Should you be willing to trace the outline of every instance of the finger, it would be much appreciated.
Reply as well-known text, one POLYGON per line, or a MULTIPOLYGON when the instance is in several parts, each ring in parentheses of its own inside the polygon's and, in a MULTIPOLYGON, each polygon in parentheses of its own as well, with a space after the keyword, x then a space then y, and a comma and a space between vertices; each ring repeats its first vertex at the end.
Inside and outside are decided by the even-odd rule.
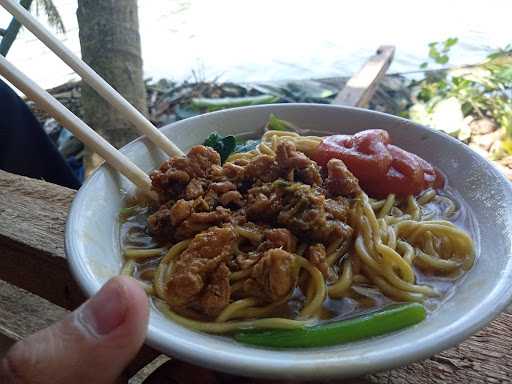
POLYGON ((61 321, 37 333, 14 345, 0 364, 0 382, 5 383, 55 384, 74 383, 112 383, 120 374, 124 368, 135 355, 143 343, 147 329, 148 315, 148 300, 146 294, 136 281, 127 277, 116 277, 103 286, 97 294, 61 321))

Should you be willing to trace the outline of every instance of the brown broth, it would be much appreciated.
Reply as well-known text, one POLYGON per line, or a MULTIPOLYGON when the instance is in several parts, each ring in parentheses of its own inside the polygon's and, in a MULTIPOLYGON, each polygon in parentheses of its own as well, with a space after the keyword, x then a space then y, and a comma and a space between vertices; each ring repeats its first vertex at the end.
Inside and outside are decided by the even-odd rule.
MULTIPOLYGON (((326 298, 323 306, 322 319, 330 321, 344 319, 375 310, 394 302, 374 287, 358 285, 348 297, 337 299, 326 298)), ((147 207, 132 207, 130 215, 123 216, 120 229, 122 247, 133 247, 149 249, 162 246, 155 241, 147 231, 147 218, 153 210, 147 207)), ((458 284, 463 280, 466 274, 462 276, 442 276, 423 273, 420 269, 414 267, 417 278, 417 283, 429 285, 441 293, 440 297, 427 299, 424 304, 429 314, 455 293, 458 284)), ((476 261, 479 253, 479 235, 477 230, 476 221, 473 215, 458 193, 447 186, 444 190, 438 191, 438 195, 450 198, 457 205, 457 210, 453 217, 447 219, 469 233, 474 242, 476 261)), ((274 316, 293 318, 297 316, 304 301, 305 296, 301 289, 297 287, 288 302, 276 308, 274 316)), ((161 258, 153 258, 137 264, 134 276, 139 279, 143 272, 157 267, 161 258)), ((433 219, 441 219, 446 207, 444 203, 436 202, 430 202, 423 207, 435 213, 433 219)))

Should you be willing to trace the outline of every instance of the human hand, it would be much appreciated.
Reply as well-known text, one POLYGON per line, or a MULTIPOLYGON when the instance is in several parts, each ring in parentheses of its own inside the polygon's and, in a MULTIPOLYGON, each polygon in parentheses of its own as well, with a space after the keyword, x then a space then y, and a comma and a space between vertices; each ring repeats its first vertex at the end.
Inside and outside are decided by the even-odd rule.
MULTIPOLYGON (((146 334, 149 308, 146 294, 135 280, 127 277, 115 277, 108 282, 96 295, 59 322, 30 336, 14 345, 0 362, 0 384, 92 384, 107 384, 114 383, 142 345, 146 334)), ((144 384, 154 384, 171 382, 181 384, 274 384, 278 381, 249 379, 217 372, 172 359, 161 366, 144 380, 144 384)), ((292 382, 279 382, 279 384, 289 384, 292 382)))
POLYGON ((127 277, 117 277, 112 279, 93 297, 61 321, 26 338, 13 346, 0 363, 0 383, 11 384, 48 384, 113 383, 140 348, 144 340, 147 328, 149 308, 147 295, 136 281, 127 277))

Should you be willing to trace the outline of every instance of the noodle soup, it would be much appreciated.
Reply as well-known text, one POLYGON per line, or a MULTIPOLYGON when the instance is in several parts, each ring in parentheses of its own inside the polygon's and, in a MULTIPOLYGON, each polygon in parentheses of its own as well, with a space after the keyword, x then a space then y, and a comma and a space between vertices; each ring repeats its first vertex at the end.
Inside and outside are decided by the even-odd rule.
MULTIPOLYGON (((377 175, 373 170, 366 174, 353 166, 351 159, 329 158, 323 165, 317 151, 326 139, 315 136, 301 136, 293 132, 269 130, 253 148, 246 146, 247 151, 227 154, 222 165, 223 141, 214 149, 194 147, 186 158, 169 160, 152 174, 153 184, 160 197, 159 204, 131 200, 121 214, 121 236, 126 262, 121 272, 139 279, 159 310, 174 321, 196 330, 213 333, 232 333, 249 328, 278 329, 302 329, 374 312, 395 303, 420 302, 431 312, 453 293, 457 283, 474 264, 474 220, 462 199, 450 189, 441 174, 412 157, 411 164, 420 167, 423 173, 408 171, 401 162, 392 169, 393 157, 382 181, 385 189, 394 185, 386 180, 396 171, 411 175, 411 179, 397 179, 397 193, 369 197, 361 185, 368 186, 377 175), (419 193, 403 194, 420 188, 419 193)), ((386 158, 375 152, 375 157, 386 158)))

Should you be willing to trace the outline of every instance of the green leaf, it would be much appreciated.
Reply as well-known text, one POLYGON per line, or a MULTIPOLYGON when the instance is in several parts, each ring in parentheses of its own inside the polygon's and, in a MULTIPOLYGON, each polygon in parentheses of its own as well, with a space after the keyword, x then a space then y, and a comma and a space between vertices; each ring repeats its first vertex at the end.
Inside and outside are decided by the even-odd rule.
POLYGON ((447 55, 443 55, 439 57, 436 60, 437 63, 440 64, 445 64, 449 61, 449 57, 447 55))
POLYGON ((418 100, 426 102, 430 100, 433 96, 433 92, 431 88, 432 87, 422 87, 420 91, 417 96, 418 100))
POLYGON ((439 80, 437 84, 438 84, 438 89, 439 91, 443 91, 447 89, 448 87, 448 85, 446 81, 442 79, 440 80, 439 80))
POLYGON ((427 62, 423 62, 420 66, 421 69, 424 69, 428 67, 428 63, 427 62))
POLYGON ((461 109, 462 111, 464 116, 466 116, 473 112, 473 106, 472 104, 468 102, 464 102, 463 104, 462 102, 461 109))
POLYGON ((444 43, 444 49, 442 49, 446 52, 453 46, 458 43, 458 38, 448 38, 444 43))
POLYGON ((204 142, 203 145, 210 147, 215 149, 215 147, 222 139, 222 137, 216 132, 212 132, 204 142))
POLYGON ((511 83, 512 85, 512 65, 509 66, 500 68, 495 73, 496 78, 501 82, 506 83, 511 83))
POLYGON ((458 86, 462 83, 463 79, 462 77, 458 76, 453 76, 451 80, 453 85, 458 86))
POLYGON ((434 46, 429 49, 429 57, 437 61, 437 60, 440 56, 440 54, 436 47, 434 46))
POLYGON ((228 158, 230 154, 234 152, 236 145, 236 141, 235 137, 230 135, 225 137, 223 137, 216 132, 212 132, 202 145, 204 145, 212 148, 219 153, 222 163, 228 158))

